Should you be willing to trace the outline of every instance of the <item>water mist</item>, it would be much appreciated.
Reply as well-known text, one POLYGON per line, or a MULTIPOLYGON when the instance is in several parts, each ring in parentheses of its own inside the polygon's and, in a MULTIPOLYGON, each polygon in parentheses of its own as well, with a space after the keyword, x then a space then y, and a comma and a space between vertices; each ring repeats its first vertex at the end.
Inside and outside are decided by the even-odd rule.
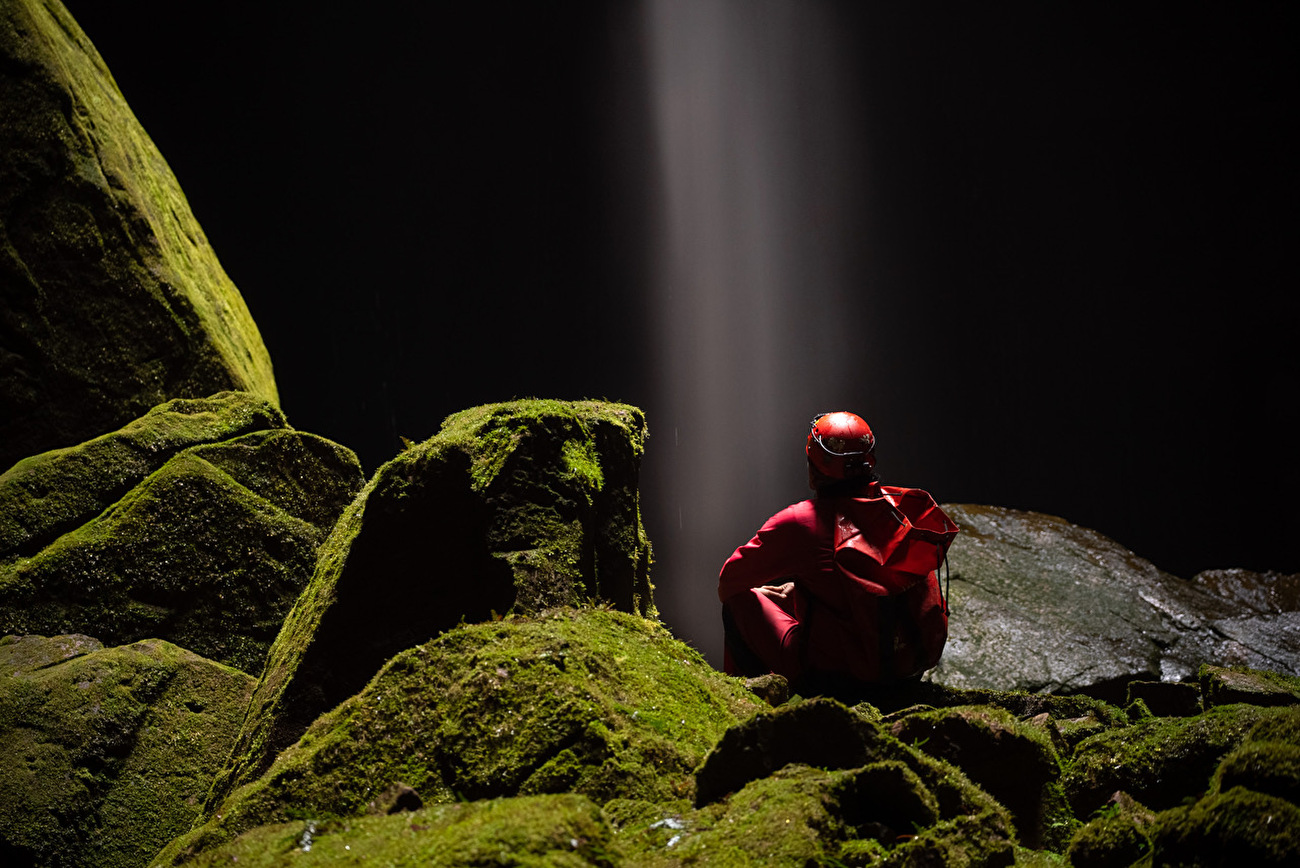
POLYGON ((856 312, 858 263, 868 254, 861 236, 862 160, 851 60, 831 4, 736 0, 648 0, 644 12, 654 150, 655 224, 651 305, 656 374, 650 407, 652 432, 645 484, 649 526, 656 548, 656 599, 669 625, 720 664, 721 641, 716 579, 721 563, 769 514, 807 495, 802 446, 807 424, 816 412, 840 408, 862 392, 859 347, 873 336, 856 312))

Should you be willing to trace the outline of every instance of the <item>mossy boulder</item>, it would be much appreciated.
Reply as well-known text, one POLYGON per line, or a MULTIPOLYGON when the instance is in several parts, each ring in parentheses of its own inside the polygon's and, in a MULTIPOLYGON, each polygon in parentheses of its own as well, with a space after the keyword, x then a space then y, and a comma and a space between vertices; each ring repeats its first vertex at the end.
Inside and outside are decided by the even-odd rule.
POLYGON ((1238 787, 1226 792, 1206 797, 1189 806, 1171 809, 1158 815, 1152 825, 1152 865, 1158 868, 1165 866, 1206 866, 1239 865, 1284 867, 1300 864, 1300 807, 1281 799, 1238 787))
POLYGON ((1008 810, 952 765, 907 746, 866 715, 831 700, 817 698, 761 713, 731 728, 710 753, 696 775, 696 810, 675 815, 674 822, 627 824, 632 834, 620 838, 627 848, 640 848, 648 865, 699 862, 722 864, 892 864, 994 865, 1011 863, 1016 839, 1008 810), (667 827, 680 831, 672 847, 647 836, 651 829, 667 827))
POLYGON ((1127 868, 1151 852, 1150 829, 1156 814, 1123 792, 1117 792, 1107 806, 1099 811, 1091 821, 1076 830, 1065 853, 1072 868, 1127 868))
POLYGON ((27 456, 82 442, 126 423, 169 398, 202 396, 228 389, 246 390, 274 404, 278 399, 270 359, 246 304, 218 261, 169 167, 131 112, 100 55, 59 0, 13 0, 0 5, 0 293, 0 471, 27 456))
POLYGON ((1247 703, 1259 706, 1291 706, 1300 705, 1300 678, 1270 671, 1249 669, 1245 667, 1222 667, 1203 665, 1199 671, 1200 685, 1206 707, 1239 703, 1247 703))
POLYGON ((110 866, 136 868, 196 820, 203 795, 230 748, 254 686, 252 677, 156 639, 110 649, 85 636, 0 638, 0 852, 6 865, 110 866))
POLYGON ((55 537, 34 553, 0 562, 0 632, 42 634, 85 633, 112 645, 159 637, 257 675, 285 616, 313 572, 317 548, 364 481, 353 452, 314 435, 277 427, 176 450, 181 444, 283 419, 273 408, 228 394, 208 400, 171 402, 120 432, 73 449, 27 459, 0 479, 9 506, 24 513, 50 512, 56 518, 24 517, 8 522, 33 544, 85 517, 89 519, 55 537), (99 514, 94 508, 144 473, 149 473, 99 514), (97 460, 106 467, 103 478, 94 473, 97 460))
POLYGON ((1083 740, 1075 749, 1061 781, 1077 816, 1085 817, 1104 806, 1113 793, 1121 789, 1157 811, 1180 805, 1185 798, 1204 793, 1220 760, 1244 741, 1253 727, 1270 717, 1286 713, 1285 709, 1267 709, 1246 705, 1222 706, 1192 718, 1150 718, 1128 728, 1108 731, 1083 740))
POLYGON ((344 514, 322 551, 315 573, 271 651, 254 708, 240 740, 240 762, 217 790, 218 796, 262 773, 276 753, 293 743, 315 717, 359 691, 388 658, 463 622, 481 621, 510 612, 529 614, 551 605, 587 605, 603 601, 622 611, 654 615, 649 578, 650 548, 640 519, 638 477, 646 430, 642 411, 623 404, 529 400, 474 408, 448 417, 437 436, 405 451, 381 468, 344 514))
POLYGON ((926 677, 953 687, 1064 693, 1085 692, 1113 703, 1123 703, 1129 681, 1179 681, 1194 678, 1200 664, 1241 664, 1300 675, 1294 625, 1300 613, 1267 614, 1246 609, 1241 602, 1169 574, 1105 536, 1051 515, 982 505, 948 504, 943 507, 962 529, 949 552, 951 595, 950 637, 940 664, 926 677))
POLYGON ((623 864, 612 841, 613 831, 600 810, 591 800, 579 795, 543 795, 441 805, 388 816, 369 816, 346 820, 303 820, 260 827, 188 863, 196 868, 236 864, 244 868, 279 868, 283 866, 388 865, 415 865, 444 868, 479 865, 558 866, 608 868, 623 864))
POLYGON ((1047 728, 1020 721, 1004 710, 988 706, 965 706, 912 713, 889 724, 889 733, 929 755, 952 763, 1013 813, 1020 839, 1026 846, 1062 849, 1076 826, 1060 785, 1061 762, 1047 728))
POLYGON ((369 813, 376 798, 399 782, 412 789, 426 806, 469 799, 568 792, 583 794, 600 805, 617 797, 658 801, 691 798, 694 788, 693 770, 726 729, 761 707, 740 681, 716 673, 697 652, 671 638, 659 623, 629 614, 590 608, 561 610, 458 628, 394 657, 362 692, 323 716, 257 780, 243 786, 210 811, 207 823, 168 847, 159 864, 178 864, 257 826, 303 818, 345 818, 369 813))
POLYGON ((181 450, 191 446, 226 440, 255 431, 288 428, 282 412, 269 402, 245 392, 224 392, 203 398, 175 399, 159 405, 120 429, 73 446, 48 451, 23 459, 0 475, 0 562, 34 554, 64 533, 75 529, 105 510, 181 450))

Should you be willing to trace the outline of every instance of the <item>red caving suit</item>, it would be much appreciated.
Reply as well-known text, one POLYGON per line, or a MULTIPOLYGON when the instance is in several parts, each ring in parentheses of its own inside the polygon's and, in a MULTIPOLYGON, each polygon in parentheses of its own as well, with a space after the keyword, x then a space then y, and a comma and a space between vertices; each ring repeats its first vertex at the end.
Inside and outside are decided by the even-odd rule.
MULTIPOLYGON (((947 613, 935 573, 958 529, 924 490, 872 484, 857 496, 816 498, 796 503, 773 516, 725 562, 719 576, 718 595, 741 640, 768 670, 785 676, 794 684, 806 673, 829 673, 872 685, 916 676, 937 663, 947 636, 947 613), (780 601, 752 589, 793 580, 796 593, 780 601)), ((729 674, 747 674, 735 659, 729 643, 725 668, 729 674)))

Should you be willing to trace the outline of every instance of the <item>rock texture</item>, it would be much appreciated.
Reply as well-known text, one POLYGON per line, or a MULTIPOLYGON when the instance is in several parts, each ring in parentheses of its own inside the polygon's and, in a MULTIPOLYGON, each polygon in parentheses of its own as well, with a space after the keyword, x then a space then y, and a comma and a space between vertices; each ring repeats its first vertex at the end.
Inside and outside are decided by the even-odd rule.
POLYGON ((1194 678, 1200 664, 1243 665, 1300 675, 1300 612, 1252 612, 1230 593, 1209 593, 1209 582, 1194 583, 1166 573, 1106 537, 1053 516, 989 506, 947 505, 943 507, 963 529, 949 552, 951 575, 950 638, 942 661, 929 678, 954 687, 1059 692, 1086 691, 1119 703, 1124 699, 1128 680, 1178 681, 1194 678))
POLYGON ((249 391, 275 404, 277 396, 269 355, 243 300, 217 260, 170 169, 131 112, 98 53, 59 0, 11 0, 0 6, 0 471, 26 456, 77 443, 118 427, 169 398, 202 396, 226 389, 249 391))
POLYGON ((288 611, 312 573, 318 548, 363 482, 360 466, 352 452, 314 435, 277 427, 216 440, 263 424, 283 426, 283 417, 270 404, 229 392, 209 399, 168 402, 117 432, 80 445, 26 459, 0 478, 0 500, 6 508, 0 529, 10 546, 0 564, 0 633, 38 634, 85 633, 112 645, 160 637, 257 675, 288 611))
POLYGON ((316 572, 277 639, 239 746, 245 762, 214 790, 219 796, 259 775, 277 752, 292 744, 315 717, 359 691, 387 659, 460 623, 486 620, 509 611, 526 614, 554 605, 588 605, 603 601, 625 611, 648 615, 654 612, 648 575, 650 551, 639 513, 638 472, 646 432, 642 411, 626 405, 597 402, 520 401, 476 408, 448 417, 438 435, 400 454, 379 470, 345 513, 322 550, 316 572))
POLYGON ((222 441, 255 431, 288 428, 284 416, 273 404, 244 392, 225 392, 204 398, 171 400, 151 409, 145 415, 112 432, 74 446, 49 451, 23 459, 0 476, 0 561, 34 554, 59 536, 86 523, 109 507, 178 452, 190 446, 222 441))
POLYGON ((742 683, 713 671, 700 655, 670 637, 656 622, 608 610, 552 610, 535 618, 515 618, 457 629, 395 657, 361 693, 322 717, 257 780, 241 788, 214 808, 211 821, 171 846, 158 863, 180 862, 259 825, 289 821, 309 804, 316 818, 367 815, 397 783, 415 791, 424 805, 529 794, 579 793, 601 804, 619 796, 656 802, 690 798, 694 769, 725 730, 760 707, 742 683))
POLYGON ((416 865, 431 868, 459 868, 476 865, 556 866, 614 868, 616 852, 612 844, 613 830, 597 805, 581 795, 547 795, 437 806, 389 816, 368 816, 345 821, 303 820, 258 828, 228 845, 191 861, 192 866, 251 866, 255 868, 321 865, 416 865))
POLYGON ((159 848, 191 825, 213 773, 230 748, 253 687, 253 678, 161 641, 151 640, 106 650, 96 640, 76 635, 50 638, 10 636, 0 640, 0 855, 7 866, 68 865, 125 867, 144 864, 159 848))

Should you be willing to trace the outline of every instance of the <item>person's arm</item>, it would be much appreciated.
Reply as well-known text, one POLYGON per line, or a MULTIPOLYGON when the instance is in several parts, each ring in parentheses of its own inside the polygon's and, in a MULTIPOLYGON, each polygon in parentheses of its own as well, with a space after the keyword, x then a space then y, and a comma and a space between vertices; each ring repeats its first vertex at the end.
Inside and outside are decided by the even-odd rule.
MULTIPOLYGON (((751 540, 737 549, 724 564, 719 576, 718 596, 723 601, 746 590, 789 579, 797 579, 805 573, 814 554, 809 539, 808 517, 803 516, 802 505, 795 505, 770 518, 751 540)), ((785 587, 788 583, 764 592, 778 600, 788 595, 793 587, 785 587)))

